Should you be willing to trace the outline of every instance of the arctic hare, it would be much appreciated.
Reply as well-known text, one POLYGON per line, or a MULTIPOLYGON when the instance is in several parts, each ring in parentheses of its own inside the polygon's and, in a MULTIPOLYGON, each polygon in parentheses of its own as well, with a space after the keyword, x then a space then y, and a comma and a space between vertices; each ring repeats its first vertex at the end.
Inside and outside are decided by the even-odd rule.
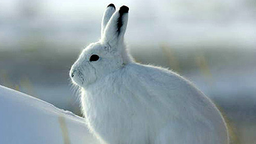
POLYGON ((102 143, 113 144, 228 144, 228 132, 223 118, 220 112, 212 102, 190 82, 172 71, 158 67, 136 63, 127 51, 124 42, 124 36, 127 25, 129 8, 123 5, 116 13, 114 4, 109 4, 104 14, 102 21, 101 38, 98 42, 90 44, 80 55, 78 59, 73 65, 70 71, 70 75, 72 82, 80 87, 81 91, 81 103, 87 126, 90 130, 102 143))

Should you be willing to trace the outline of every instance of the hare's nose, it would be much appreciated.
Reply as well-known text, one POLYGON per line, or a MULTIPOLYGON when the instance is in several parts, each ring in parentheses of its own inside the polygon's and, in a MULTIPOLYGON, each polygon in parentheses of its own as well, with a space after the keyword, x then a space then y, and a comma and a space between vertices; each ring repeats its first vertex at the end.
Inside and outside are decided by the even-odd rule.
POLYGON ((71 77, 74 77, 76 70, 73 70, 71 74, 71 77))

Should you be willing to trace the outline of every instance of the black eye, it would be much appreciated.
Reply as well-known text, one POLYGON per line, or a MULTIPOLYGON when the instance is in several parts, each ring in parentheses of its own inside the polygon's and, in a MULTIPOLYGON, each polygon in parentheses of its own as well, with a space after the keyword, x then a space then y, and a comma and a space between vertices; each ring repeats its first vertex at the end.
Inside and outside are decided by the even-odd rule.
POLYGON ((92 55, 91 56, 89 60, 90 61, 97 61, 99 58, 99 56, 94 54, 92 55))

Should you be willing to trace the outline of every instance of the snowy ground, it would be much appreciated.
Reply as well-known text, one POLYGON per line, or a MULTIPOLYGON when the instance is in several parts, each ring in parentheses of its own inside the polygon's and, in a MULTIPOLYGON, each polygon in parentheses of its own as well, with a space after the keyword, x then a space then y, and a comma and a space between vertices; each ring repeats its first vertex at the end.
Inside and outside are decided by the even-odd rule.
POLYGON ((82 118, 77 116, 70 112, 59 109, 52 105, 43 101, 22 93, 13 90, 5 87, 0 86, 0 143, 3 144, 86 144, 96 144, 97 142, 93 136, 89 133, 84 123, 82 118))

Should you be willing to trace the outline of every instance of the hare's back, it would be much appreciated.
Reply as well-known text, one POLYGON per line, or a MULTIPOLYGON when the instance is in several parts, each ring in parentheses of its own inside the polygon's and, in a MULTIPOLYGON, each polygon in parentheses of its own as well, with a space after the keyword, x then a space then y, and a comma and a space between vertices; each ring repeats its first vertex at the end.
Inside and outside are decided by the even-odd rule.
POLYGON ((214 114, 220 117, 221 116, 216 106, 212 103, 210 99, 208 98, 190 82, 184 78, 173 72, 164 68, 147 65, 135 64, 130 64, 126 69, 125 79, 126 83, 125 84, 127 88, 141 96, 145 96, 149 98, 153 99, 157 102, 160 102, 168 108, 175 109, 179 111, 183 111, 188 113, 188 115, 191 114, 191 111, 197 111, 206 117, 210 117, 214 114), (140 93, 144 92, 144 94, 140 93))

